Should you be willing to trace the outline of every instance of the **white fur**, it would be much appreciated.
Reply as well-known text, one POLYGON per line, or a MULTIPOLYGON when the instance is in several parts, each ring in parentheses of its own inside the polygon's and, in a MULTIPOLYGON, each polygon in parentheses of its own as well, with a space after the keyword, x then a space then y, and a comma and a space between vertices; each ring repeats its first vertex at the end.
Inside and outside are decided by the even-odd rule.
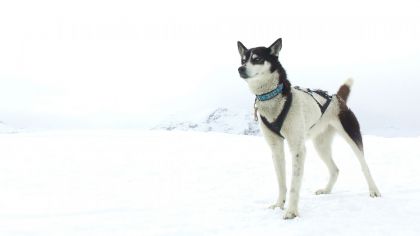
MULTIPOLYGON (((322 116, 319 108, 310 95, 296 89, 292 88, 293 101, 288 114, 284 122, 280 133, 287 139, 292 158, 292 162, 293 170, 290 189, 288 206, 284 216, 285 219, 290 219, 298 216, 298 206, 301 183, 304 170, 304 164, 306 151, 305 140, 310 139, 312 140, 319 155, 326 165, 329 171, 330 175, 329 181, 325 187, 317 191, 316 194, 326 194, 330 193, 337 179, 339 170, 332 159, 331 150, 331 146, 333 137, 336 132, 343 136, 352 148, 358 158, 369 187, 371 197, 381 196, 370 174, 369 169, 364 158, 364 154, 351 139, 344 130, 338 117, 340 111, 338 98, 334 95, 328 108, 322 116)), ((284 149, 284 140, 279 136, 268 129, 264 124, 260 122, 260 127, 265 138, 272 151, 272 156, 278 182, 279 196, 272 208, 278 207, 283 209, 285 203, 287 190, 285 172, 284 149)), ((269 70, 270 64, 266 61, 264 65, 253 65, 247 62, 247 73, 252 77, 245 80, 248 84, 251 91, 257 95, 266 93, 273 90, 278 84, 278 72, 270 73, 269 70)), ((257 101, 256 104, 259 114, 265 117, 269 122, 273 122, 281 112, 285 102, 285 98, 281 95, 267 101, 257 101)), ((349 79, 345 83, 350 86, 353 80, 349 79)), ((324 102, 323 97, 316 97, 318 101, 324 102)))
POLYGON ((249 77, 246 81, 250 84, 250 89, 251 87, 255 90, 253 92, 256 94, 261 94, 266 93, 263 91, 270 91, 276 88, 277 84, 274 83, 277 78, 277 82, 278 80, 278 76, 277 72, 273 73, 270 73, 270 63, 266 61, 261 66, 260 64, 254 65, 249 61, 245 64, 246 68, 246 72, 249 77))
POLYGON ((352 87, 352 86, 354 82, 353 83, 353 78, 348 78, 345 82, 344 84, 350 87, 352 87))

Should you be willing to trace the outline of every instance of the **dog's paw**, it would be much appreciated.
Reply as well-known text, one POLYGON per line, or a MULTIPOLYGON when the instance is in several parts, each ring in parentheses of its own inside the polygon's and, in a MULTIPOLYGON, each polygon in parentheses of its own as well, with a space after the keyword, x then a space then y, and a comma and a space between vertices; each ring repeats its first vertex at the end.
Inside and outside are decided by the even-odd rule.
POLYGON ((381 195, 378 189, 372 189, 374 190, 370 190, 370 197, 374 198, 377 197, 381 197, 381 195))
POLYGON ((278 202, 269 206, 268 208, 273 210, 277 208, 279 208, 283 210, 284 210, 284 206, 285 202, 284 201, 282 202, 278 202))
POLYGON ((289 219, 293 219, 297 217, 298 215, 297 211, 287 210, 283 217, 283 219, 287 220, 289 219))
POLYGON ((315 194, 317 195, 326 194, 330 194, 331 192, 331 190, 325 189, 320 189, 316 191, 315 194))

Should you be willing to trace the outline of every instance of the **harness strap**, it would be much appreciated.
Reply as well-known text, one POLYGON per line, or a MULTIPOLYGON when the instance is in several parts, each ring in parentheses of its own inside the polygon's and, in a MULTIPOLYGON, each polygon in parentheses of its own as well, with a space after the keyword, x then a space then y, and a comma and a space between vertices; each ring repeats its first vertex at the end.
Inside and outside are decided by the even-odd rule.
POLYGON ((332 99, 332 96, 328 95, 327 92, 320 90, 315 90, 307 89, 305 90, 297 86, 296 85, 295 89, 299 90, 311 96, 318 105, 320 109, 321 113, 321 117, 322 116, 328 107, 332 99), (313 95, 313 93, 315 93, 327 100, 326 101, 324 105, 323 105, 318 102, 313 95))
MULTIPOLYGON (((328 95, 325 91, 318 90, 314 90, 316 91, 312 91, 314 92, 321 96, 322 97, 326 99, 326 101, 324 105, 320 106, 321 112, 323 115, 324 113, 328 107, 332 99, 332 96, 328 95)), ((318 104, 320 105, 319 102, 318 104)))
POLYGON ((260 115, 261 120, 267 128, 284 139, 284 137, 281 133, 281 129, 289 111, 292 103, 292 93, 290 92, 287 97, 286 99, 287 99, 281 112, 274 122, 272 123, 268 122, 268 121, 264 116, 260 115))

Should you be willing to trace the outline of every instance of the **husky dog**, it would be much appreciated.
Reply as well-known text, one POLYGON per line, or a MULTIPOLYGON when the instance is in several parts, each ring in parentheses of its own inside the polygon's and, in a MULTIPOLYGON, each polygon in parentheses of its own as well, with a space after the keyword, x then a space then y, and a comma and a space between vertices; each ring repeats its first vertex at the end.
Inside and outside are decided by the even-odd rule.
POLYGON ((273 209, 277 207, 283 209, 286 201, 286 186, 284 148, 284 140, 287 139, 292 158, 292 177, 287 210, 284 215, 284 219, 292 219, 298 216, 298 204, 302 178, 304 170, 304 164, 306 151, 305 144, 305 139, 311 139, 317 152, 329 170, 329 180, 326 186, 315 193, 318 194, 329 194, 337 179, 339 171, 332 158, 331 151, 331 146, 334 134, 337 133, 343 137, 351 147, 360 162, 361 168, 368 185, 371 197, 380 197, 381 195, 371 175, 364 157, 363 144, 359 124, 353 112, 347 107, 346 103, 352 83, 352 79, 347 80, 340 88, 336 95, 330 96, 325 91, 305 89, 297 87, 292 87, 283 68, 278 59, 279 53, 282 47, 282 39, 280 38, 269 47, 259 47, 248 49, 240 42, 237 43, 242 64, 238 69, 240 75, 247 83, 252 93, 256 94, 255 106, 259 119, 260 128, 266 141, 270 147, 277 178, 279 191, 277 202, 269 207, 273 209))

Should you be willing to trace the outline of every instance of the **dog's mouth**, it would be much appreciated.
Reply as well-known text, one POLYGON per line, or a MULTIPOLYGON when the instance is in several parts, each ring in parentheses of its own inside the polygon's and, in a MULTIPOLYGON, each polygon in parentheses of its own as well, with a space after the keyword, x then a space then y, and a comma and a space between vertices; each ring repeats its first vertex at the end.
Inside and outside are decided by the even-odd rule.
POLYGON ((244 79, 246 79, 250 77, 245 73, 240 73, 240 77, 244 79))

